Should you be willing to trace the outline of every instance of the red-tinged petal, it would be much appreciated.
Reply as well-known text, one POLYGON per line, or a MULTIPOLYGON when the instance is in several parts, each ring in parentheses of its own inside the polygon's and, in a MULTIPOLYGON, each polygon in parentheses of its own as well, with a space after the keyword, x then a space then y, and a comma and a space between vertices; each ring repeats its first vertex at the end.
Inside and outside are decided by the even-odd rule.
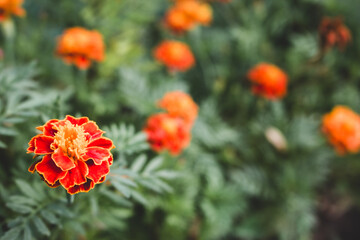
POLYGON ((111 166, 113 162, 113 158, 112 154, 111 154, 108 159, 109 166, 110 164, 111 166))
POLYGON ((71 123, 75 125, 79 125, 79 126, 84 124, 88 122, 89 121, 88 117, 75 118, 69 115, 67 115, 65 119, 66 120, 70 121, 71 123))
POLYGON ((41 178, 49 187, 54 188, 58 187, 60 185, 59 181, 57 181, 53 184, 51 184, 48 182, 46 180, 43 176, 44 175, 39 174, 39 175, 41 178))
POLYGON ((28 144, 29 146, 27 150, 27 153, 31 153, 34 152, 35 148, 35 143, 34 142, 36 137, 38 137, 38 135, 34 137, 33 137, 28 144))
POLYGON ((62 186, 66 189, 68 189, 76 185, 79 185, 84 183, 87 181, 86 176, 87 176, 89 171, 87 166, 86 163, 85 163, 81 161, 77 161, 76 163, 76 167, 68 171, 64 178, 60 179, 60 182, 62 186))
MULTIPOLYGON (((43 130, 44 135, 49 136, 54 136, 58 130, 54 129, 54 125, 60 121, 56 119, 51 119, 53 120, 49 120, 44 126, 41 127, 43 127, 42 132, 43 130)), ((40 130, 41 126, 40 128, 36 128, 40 130)))
POLYGON ((56 181, 65 177, 66 173, 67 172, 63 171, 58 167, 56 165, 51 158, 50 155, 45 155, 42 160, 42 161, 37 164, 36 164, 35 168, 37 172, 43 176, 46 181, 50 184, 55 184, 56 181))
POLYGON ((88 179, 86 183, 80 185, 76 185, 68 189, 67 192, 72 195, 80 192, 87 192, 93 188, 94 188, 94 184, 95 185, 93 181, 89 179, 88 179))
POLYGON ((106 176, 102 177, 99 181, 98 184, 104 182, 106 178, 106 176))
POLYGON ((49 154, 53 152, 53 151, 50 147, 51 143, 55 140, 53 138, 48 136, 43 135, 39 135, 35 138, 34 143, 35 148, 34 153, 37 154, 49 154))
POLYGON ((102 137, 97 139, 96 139, 89 143, 88 147, 99 147, 107 149, 109 149, 109 150, 113 148, 114 147, 113 143, 110 139, 102 137))
POLYGON ((36 169, 35 169, 37 164, 43 159, 41 159, 37 161, 32 164, 28 169, 29 172, 34 173, 36 169))
POLYGON ((90 159, 92 159, 96 165, 99 165, 103 162, 101 161, 107 160, 110 155, 110 154, 109 150, 98 147, 89 147, 91 148, 87 148, 87 150, 84 156, 83 157, 84 161, 86 161, 90 159))
POLYGON ((81 191, 83 192, 87 192, 93 188, 94 188, 95 184, 91 179, 88 179, 88 180, 85 184, 81 185, 81 191))
POLYGON ((87 58, 83 56, 77 56, 75 59, 75 64, 79 69, 83 69, 84 70, 90 67, 91 63, 91 61, 87 58))
POLYGON ((109 173, 110 172, 109 165, 108 161, 104 161, 100 164, 102 165, 95 165, 93 161, 91 160, 90 160, 86 162, 88 166, 89 170, 89 174, 88 174, 87 178, 91 179, 96 183, 98 183, 102 177, 103 177, 109 173))
POLYGON ((52 158, 55 164, 64 171, 67 171, 75 167, 77 167, 76 166, 73 160, 71 159, 66 155, 65 155, 61 149, 56 149, 52 155, 52 158))
POLYGON ((88 122, 81 126, 83 126, 85 132, 90 134, 91 138, 91 139, 95 139, 101 137, 103 133, 103 131, 101 131, 98 127, 95 122, 89 121, 91 122, 88 122))

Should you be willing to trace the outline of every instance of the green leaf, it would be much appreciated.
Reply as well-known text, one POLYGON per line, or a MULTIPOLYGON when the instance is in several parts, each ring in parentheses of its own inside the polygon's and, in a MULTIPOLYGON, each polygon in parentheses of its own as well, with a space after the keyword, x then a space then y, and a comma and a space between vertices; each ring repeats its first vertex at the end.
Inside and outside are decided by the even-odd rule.
POLYGON ((33 218, 33 222, 39 232, 40 233, 47 236, 50 236, 50 231, 41 218, 40 218, 36 216, 33 218))
POLYGON ((29 197, 35 200, 41 201, 41 198, 39 196, 30 185, 26 182, 22 180, 19 179, 15 180, 15 181, 17 185, 24 194, 29 197))
POLYGON ((127 187, 116 181, 112 181, 112 185, 119 191, 127 198, 129 198, 131 194, 131 190, 127 187))
POLYGON ((15 227, 17 228, 13 228, 6 232, 0 239, 1 240, 14 240, 18 239, 19 236, 21 231, 21 227, 15 227))
POLYGON ((45 209, 40 212, 40 213, 43 218, 48 222, 52 224, 56 224, 59 223, 59 219, 57 218, 55 214, 46 209, 45 209))
POLYGON ((139 156, 134 160, 134 162, 131 167, 130 169, 135 172, 139 172, 144 166, 146 162, 146 155, 143 154, 139 156))
POLYGON ((28 224, 27 223, 24 227, 23 236, 23 240, 32 240, 32 233, 30 228, 28 224))
POLYGON ((133 191, 132 194, 132 198, 138 202, 144 205, 148 205, 148 202, 146 198, 141 194, 139 192, 133 191))
POLYGON ((12 210, 19 213, 24 214, 25 214, 29 213, 33 211, 33 207, 28 206, 16 203, 6 203, 6 206, 12 210))
POLYGON ((163 163, 163 158, 160 156, 157 157, 151 160, 149 164, 146 167, 143 173, 144 173, 144 175, 148 174, 160 167, 163 163))

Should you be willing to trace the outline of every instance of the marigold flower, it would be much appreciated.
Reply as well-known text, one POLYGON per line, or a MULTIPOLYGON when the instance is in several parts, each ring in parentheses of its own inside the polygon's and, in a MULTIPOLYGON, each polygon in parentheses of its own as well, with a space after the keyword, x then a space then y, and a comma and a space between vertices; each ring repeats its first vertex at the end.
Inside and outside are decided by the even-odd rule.
POLYGON ((177 41, 172 41, 168 40, 163 42, 155 48, 154 53, 155 58, 159 61, 166 65, 170 71, 185 71, 192 67, 195 63, 194 57, 189 47, 184 43, 177 41))
POLYGON ((351 41, 351 34, 349 30, 343 23, 342 19, 339 17, 334 18, 324 17, 319 27, 319 32, 321 44, 321 47, 325 50, 327 50, 335 45, 341 50, 345 49, 346 45, 351 41))
POLYGON ((252 91, 254 94, 262 96, 268 99, 272 99, 272 100, 276 99, 281 98, 286 94, 287 90, 287 84, 288 78, 286 74, 281 69, 274 65, 265 63, 260 63, 254 67, 249 71, 247 75, 248 79, 252 82, 252 91))
POLYGON ((333 145, 338 153, 342 155, 348 152, 353 153, 357 153, 360 149, 360 116, 349 108, 345 106, 339 106, 333 107, 333 110, 329 113, 324 115, 322 121, 322 130, 327 137, 329 142, 333 145))
POLYGON ((75 194, 79 192, 87 192, 93 188, 95 184, 102 183, 109 172, 109 168, 113 161, 113 158, 110 150, 114 148, 113 142, 109 139, 102 136, 104 132, 98 128, 95 122, 91 121, 86 117, 76 118, 68 115, 64 120, 52 119, 42 126, 36 128, 43 132, 30 139, 28 153, 35 153, 35 156, 41 156, 41 159, 32 164, 29 168, 29 172, 33 173, 36 171, 47 184, 51 187, 57 187, 61 185, 66 189, 69 194, 75 194))
POLYGON ((15 15, 21 17, 25 16, 26 12, 25 11, 21 6, 23 4, 23 0, 0 0, 0 21, 3 21, 9 18, 10 18, 11 15, 15 15))
POLYGON ((191 135, 187 126, 184 120, 180 118, 174 117, 168 114, 164 113, 159 113, 151 116, 147 121, 144 131, 147 135, 149 144, 154 151, 159 152, 165 150, 169 150, 172 155, 178 155, 182 150, 188 146, 191 138, 191 135))
POLYGON ((175 5, 171 8, 169 10, 166 15, 165 20, 166 25, 172 30, 176 32, 180 32, 187 31, 193 28, 196 24, 209 25, 212 20, 212 10, 211 6, 207 3, 202 2, 195 0, 182 0, 180 1, 176 1, 175 5))
POLYGON ((161 108, 165 109, 171 116, 178 117, 182 118, 190 127, 192 126, 198 114, 198 107, 191 97, 191 96, 181 91, 173 91, 165 94, 163 98, 158 101, 158 106, 161 108))
POLYGON ((92 31, 79 27, 74 27, 66 30, 58 39, 56 54, 60 56, 66 63, 71 64, 75 64, 78 68, 82 69, 86 69, 91 66, 91 61, 103 61, 104 57, 104 50, 105 48, 102 36, 98 31, 92 30, 92 31))

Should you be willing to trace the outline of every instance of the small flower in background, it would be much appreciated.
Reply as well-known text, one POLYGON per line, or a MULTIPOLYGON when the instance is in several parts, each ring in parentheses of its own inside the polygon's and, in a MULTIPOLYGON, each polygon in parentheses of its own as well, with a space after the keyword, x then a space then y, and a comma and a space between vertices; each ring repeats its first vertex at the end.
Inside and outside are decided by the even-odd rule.
POLYGON ((113 142, 109 138, 102 137, 103 131, 99 129, 95 122, 91 121, 86 117, 76 118, 68 115, 64 120, 52 119, 42 126, 36 128, 43 132, 33 137, 29 143, 28 153, 35 153, 35 156, 41 156, 41 159, 32 164, 28 170, 32 173, 37 172, 45 182, 51 187, 57 187, 61 185, 66 189, 69 194, 75 194, 79 192, 87 192, 93 188, 95 184, 103 182, 108 173, 113 160, 110 150, 114 148, 113 142))
POLYGON ((8 19, 13 15, 21 17, 25 16, 26 12, 21 6, 23 4, 23 0, 0 0, 0 21, 4 21, 4 20, 8 19))
POLYGON ((58 39, 56 54, 62 58, 66 63, 70 64, 74 64, 80 69, 86 69, 90 67, 92 61, 103 61, 104 57, 104 50, 105 48, 102 36, 98 31, 92 30, 92 31, 79 27, 74 27, 66 30, 58 39))
POLYGON ((336 45, 340 50, 344 50, 347 45, 351 40, 351 34, 349 30, 343 23, 342 19, 339 17, 334 18, 324 17, 319 27, 319 32, 321 44, 321 47, 323 50, 327 50, 331 48, 336 45))
POLYGON ((198 114, 198 107, 191 97, 191 96, 181 91, 174 91, 166 93, 163 97, 163 98, 158 101, 158 106, 163 109, 167 111, 171 116, 178 117, 182 118, 189 126, 190 127, 192 126, 198 114))
POLYGON ((335 148, 337 152, 341 155, 348 153, 357 153, 360 149, 360 116, 349 108, 345 106, 337 106, 329 113, 324 115, 322 121, 322 131, 326 136, 328 140, 335 148))
POLYGON ((211 23, 212 19, 212 10, 211 6, 207 3, 195 0, 179 0, 175 2, 174 6, 169 9, 165 17, 165 22, 166 26, 175 32, 181 33, 185 31, 189 31, 198 24, 203 24, 201 25, 207 26, 211 23))
POLYGON ((260 63, 254 67, 249 71, 247 75, 248 79, 252 82, 252 91, 254 94, 262 96, 268 99, 273 100, 278 99, 284 97, 287 92, 287 86, 288 78, 286 73, 276 66, 271 64, 264 63, 260 63))
POLYGON ((156 47, 154 51, 154 55, 156 59, 166 65, 169 71, 186 71, 192 67, 195 63, 195 60, 193 54, 188 46, 184 43, 178 41, 174 41, 166 40, 156 47))
POLYGON ((158 113, 150 116, 143 131, 148 135, 148 141, 152 149, 157 152, 160 152, 164 150, 169 150, 172 155, 177 155, 185 148, 189 145, 191 137, 188 127, 184 120, 180 118, 172 116, 166 113, 158 113))

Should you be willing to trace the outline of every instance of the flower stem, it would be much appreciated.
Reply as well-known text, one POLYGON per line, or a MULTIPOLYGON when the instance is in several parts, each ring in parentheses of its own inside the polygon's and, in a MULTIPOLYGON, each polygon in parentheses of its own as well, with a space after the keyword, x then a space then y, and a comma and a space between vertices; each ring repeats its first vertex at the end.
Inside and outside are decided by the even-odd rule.
POLYGON ((13 63, 15 58, 14 50, 15 32, 15 26, 12 20, 10 19, 5 21, 1 24, 1 25, 3 33, 5 37, 5 60, 10 63, 13 63))
POLYGON ((68 205, 72 205, 74 201, 75 195, 72 195, 67 192, 66 191, 66 196, 68 205))

